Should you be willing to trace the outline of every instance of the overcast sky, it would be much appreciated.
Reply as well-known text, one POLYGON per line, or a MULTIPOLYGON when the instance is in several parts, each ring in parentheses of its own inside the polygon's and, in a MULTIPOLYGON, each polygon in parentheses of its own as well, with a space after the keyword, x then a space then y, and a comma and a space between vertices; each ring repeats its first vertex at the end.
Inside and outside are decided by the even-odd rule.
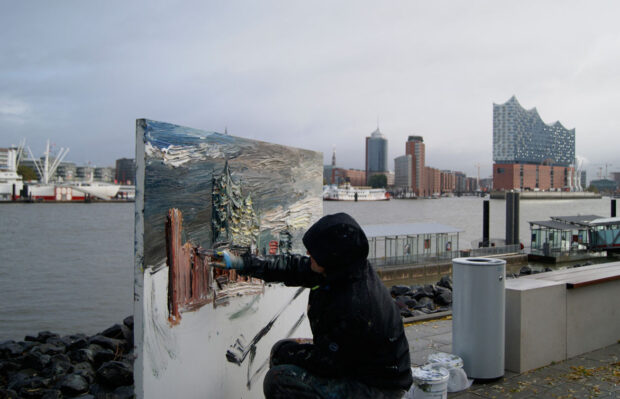
POLYGON ((618 1, 339 1, 84 1, 3 1, 0 11, 0 146, 16 145, 23 137, 37 155, 42 153, 47 137, 59 147, 71 147, 67 160, 101 166, 113 165, 116 158, 134 157, 135 119, 144 117, 222 133, 227 127, 229 134, 320 151, 328 164, 335 146, 339 167, 364 168, 364 141, 378 126, 389 141, 389 168, 394 169, 393 158, 403 154, 407 135, 424 136, 427 165, 443 169, 460 170, 475 177, 477 163, 481 164, 481 178, 492 173, 492 104, 506 102, 513 94, 526 109, 536 107, 546 124, 559 120, 567 128, 576 128, 576 152, 593 178, 601 164, 609 163, 608 172, 620 171, 620 30, 618 1))

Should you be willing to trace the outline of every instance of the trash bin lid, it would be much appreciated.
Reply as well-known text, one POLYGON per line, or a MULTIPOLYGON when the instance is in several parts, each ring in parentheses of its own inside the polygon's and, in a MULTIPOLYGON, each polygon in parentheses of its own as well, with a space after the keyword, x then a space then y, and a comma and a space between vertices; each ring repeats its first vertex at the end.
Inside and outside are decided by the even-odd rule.
POLYGON ((429 355, 428 358, 428 362, 431 364, 437 364, 444 367, 448 369, 463 368, 463 360, 458 356, 453 354, 441 352, 437 352, 429 355))
POLYGON ((437 384, 442 383, 448 381, 449 377, 449 372, 447 369, 436 364, 427 364, 420 367, 412 367, 412 374, 414 383, 419 384, 437 384))

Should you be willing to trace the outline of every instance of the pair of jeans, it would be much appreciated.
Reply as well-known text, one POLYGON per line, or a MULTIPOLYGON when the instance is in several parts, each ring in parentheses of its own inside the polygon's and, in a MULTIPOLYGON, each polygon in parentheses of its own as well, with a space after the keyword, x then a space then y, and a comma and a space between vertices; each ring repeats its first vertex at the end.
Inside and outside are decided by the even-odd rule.
POLYGON ((369 386, 359 381, 349 378, 328 378, 316 376, 299 366, 286 363, 287 353, 295 350, 295 346, 300 345, 308 346, 312 340, 285 339, 276 343, 272 349, 270 361, 270 369, 265 377, 263 384, 263 389, 266 399, 302 398, 307 399, 342 399, 346 398, 375 399, 401 399, 406 392, 402 390, 384 390, 369 386))

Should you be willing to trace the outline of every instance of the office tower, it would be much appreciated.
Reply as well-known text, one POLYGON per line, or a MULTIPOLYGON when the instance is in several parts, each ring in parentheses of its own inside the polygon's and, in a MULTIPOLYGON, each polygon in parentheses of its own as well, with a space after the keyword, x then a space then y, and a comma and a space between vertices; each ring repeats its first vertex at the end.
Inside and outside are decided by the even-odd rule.
POLYGON ((365 166, 367 182, 373 174, 388 174, 387 159, 387 148, 388 144, 386 139, 378 128, 372 133, 370 137, 366 137, 366 159, 365 166))

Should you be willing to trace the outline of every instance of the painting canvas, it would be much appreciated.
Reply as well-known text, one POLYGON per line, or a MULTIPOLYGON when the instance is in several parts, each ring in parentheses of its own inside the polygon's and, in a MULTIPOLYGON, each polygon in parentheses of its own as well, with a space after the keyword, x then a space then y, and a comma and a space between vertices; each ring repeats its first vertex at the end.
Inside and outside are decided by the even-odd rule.
POLYGON ((301 238, 308 227, 322 216, 322 153, 142 119, 136 123, 136 174, 135 308, 135 384, 138 397, 182 397, 186 398, 225 397, 247 398, 262 397, 262 380, 267 369, 270 348, 277 340, 289 337, 310 337, 310 331, 306 316, 307 290, 270 283, 209 266, 209 251, 215 248, 225 248, 235 253, 272 254, 305 253, 301 238))

